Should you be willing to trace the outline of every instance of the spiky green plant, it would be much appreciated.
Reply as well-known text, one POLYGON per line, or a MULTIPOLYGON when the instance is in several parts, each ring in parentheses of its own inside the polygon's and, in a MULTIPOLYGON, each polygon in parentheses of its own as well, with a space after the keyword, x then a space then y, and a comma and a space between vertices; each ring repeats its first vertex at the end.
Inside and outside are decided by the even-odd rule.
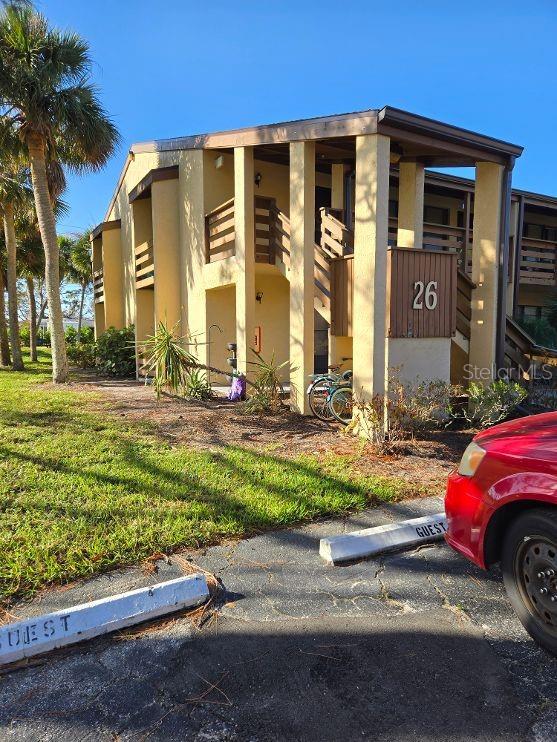
POLYGON ((289 365, 289 361, 278 364, 275 358, 274 352, 269 360, 265 360, 258 352, 252 349, 253 355, 258 359, 247 363, 255 369, 255 376, 251 385, 249 398, 244 405, 244 410, 250 414, 276 413, 282 406, 282 399, 284 392, 280 376, 280 371, 289 365))
POLYGON ((211 387, 207 377, 206 371, 197 367, 190 368, 186 368, 186 371, 184 387, 184 396, 189 399, 206 400, 211 397, 211 387))
POLYGON ((182 391, 186 385, 189 367, 197 365, 197 359, 184 348, 184 341, 175 334, 176 326, 168 328, 164 321, 159 321, 155 334, 151 336, 142 344, 148 357, 145 366, 146 374, 153 377, 153 386, 159 399, 165 388, 175 393, 182 391))

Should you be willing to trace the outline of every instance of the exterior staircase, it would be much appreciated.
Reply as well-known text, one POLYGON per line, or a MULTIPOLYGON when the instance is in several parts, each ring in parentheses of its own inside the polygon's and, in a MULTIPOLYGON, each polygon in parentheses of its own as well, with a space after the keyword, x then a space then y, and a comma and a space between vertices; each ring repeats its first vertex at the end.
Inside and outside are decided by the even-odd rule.
MULTIPOLYGON (((320 236, 319 244, 314 243, 314 305, 316 310, 331 326, 332 334, 350 336, 352 332, 352 292, 354 237, 353 231, 342 222, 342 211, 324 207, 319 210, 320 236)), ((255 261, 276 266, 287 278, 290 267, 290 221, 287 215, 279 209, 275 198, 256 196, 255 201, 255 261)), ((206 215, 206 263, 212 263, 235 255, 234 201, 233 197, 206 215)), ((505 360, 509 368, 528 369, 533 355, 556 355, 554 351, 539 347, 527 333, 511 318, 507 317, 505 344, 505 360)), ((457 334, 454 340, 467 352, 469 348, 472 292, 474 285, 469 276, 470 267, 468 262, 458 270, 457 291, 457 334)), ((463 242, 447 242, 445 234, 437 249, 460 251, 463 242)), ((396 240, 394 225, 390 224, 390 238, 396 240)), ((429 231, 433 230, 433 225, 427 225, 429 231)), ((429 242, 434 238, 428 234, 429 242)))

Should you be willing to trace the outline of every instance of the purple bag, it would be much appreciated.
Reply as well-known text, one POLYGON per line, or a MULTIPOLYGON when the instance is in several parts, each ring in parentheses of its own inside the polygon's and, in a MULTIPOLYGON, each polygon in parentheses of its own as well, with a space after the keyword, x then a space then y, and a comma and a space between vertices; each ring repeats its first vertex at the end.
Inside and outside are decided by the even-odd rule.
POLYGON ((241 376, 233 376, 232 383, 228 395, 228 399, 231 401, 240 401, 245 399, 246 395, 246 384, 245 377, 241 376))

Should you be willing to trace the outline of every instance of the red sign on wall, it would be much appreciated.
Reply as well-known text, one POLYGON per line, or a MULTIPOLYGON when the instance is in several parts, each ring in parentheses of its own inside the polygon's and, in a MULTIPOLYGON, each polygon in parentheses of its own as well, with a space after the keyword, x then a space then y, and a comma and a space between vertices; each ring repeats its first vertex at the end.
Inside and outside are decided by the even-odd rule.
POLYGON ((261 326, 256 326, 254 333, 254 343, 253 348, 257 353, 261 353, 262 347, 262 337, 261 326))

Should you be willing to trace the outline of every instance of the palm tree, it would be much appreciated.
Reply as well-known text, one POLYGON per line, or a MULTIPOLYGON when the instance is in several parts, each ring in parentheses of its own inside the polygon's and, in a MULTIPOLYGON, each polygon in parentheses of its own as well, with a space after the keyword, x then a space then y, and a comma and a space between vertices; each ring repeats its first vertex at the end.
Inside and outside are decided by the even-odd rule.
POLYGON ((37 353, 37 331, 45 309, 44 304, 40 308, 39 317, 37 317, 37 305, 35 291, 35 279, 41 280, 44 275, 44 252, 34 210, 30 213, 26 212, 21 213, 16 221, 16 231, 19 237, 18 254, 18 276, 25 278, 29 304, 29 314, 30 360, 36 362, 38 358, 37 353))
POLYGON ((100 104, 88 76, 91 65, 88 44, 76 34, 50 28, 45 18, 30 7, 19 4, 7 6, 0 15, 0 115, 14 125, 28 151, 37 216, 45 254, 45 276, 51 334, 54 383, 67 381, 68 371, 60 294, 59 265, 59 252, 53 206, 53 182, 61 189, 65 181, 61 163, 78 172, 102 168, 112 154, 119 140, 118 132, 100 104))
POLYGON ((1 137, 0 142, 0 213, 2 217, 6 252, 8 304, 9 335, 11 347, 12 368, 18 372, 24 369, 19 331, 17 290, 17 243, 15 225, 15 212, 25 206, 25 200, 28 194, 26 182, 28 176, 17 156, 17 148, 5 137, 1 137))
POLYGON ((91 229, 88 229, 80 235, 76 237, 71 246, 70 253, 70 263, 68 271, 68 278, 80 286, 80 300, 77 331, 77 342, 81 342, 81 332, 86 292, 92 281, 92 271, 91 258, 90 237, 91 229))
POLYGON ((6 367, 11 365, 11 358, 5 312, 5 274, 3 262, 3 251, 0 251, 0 364, 6 367))

